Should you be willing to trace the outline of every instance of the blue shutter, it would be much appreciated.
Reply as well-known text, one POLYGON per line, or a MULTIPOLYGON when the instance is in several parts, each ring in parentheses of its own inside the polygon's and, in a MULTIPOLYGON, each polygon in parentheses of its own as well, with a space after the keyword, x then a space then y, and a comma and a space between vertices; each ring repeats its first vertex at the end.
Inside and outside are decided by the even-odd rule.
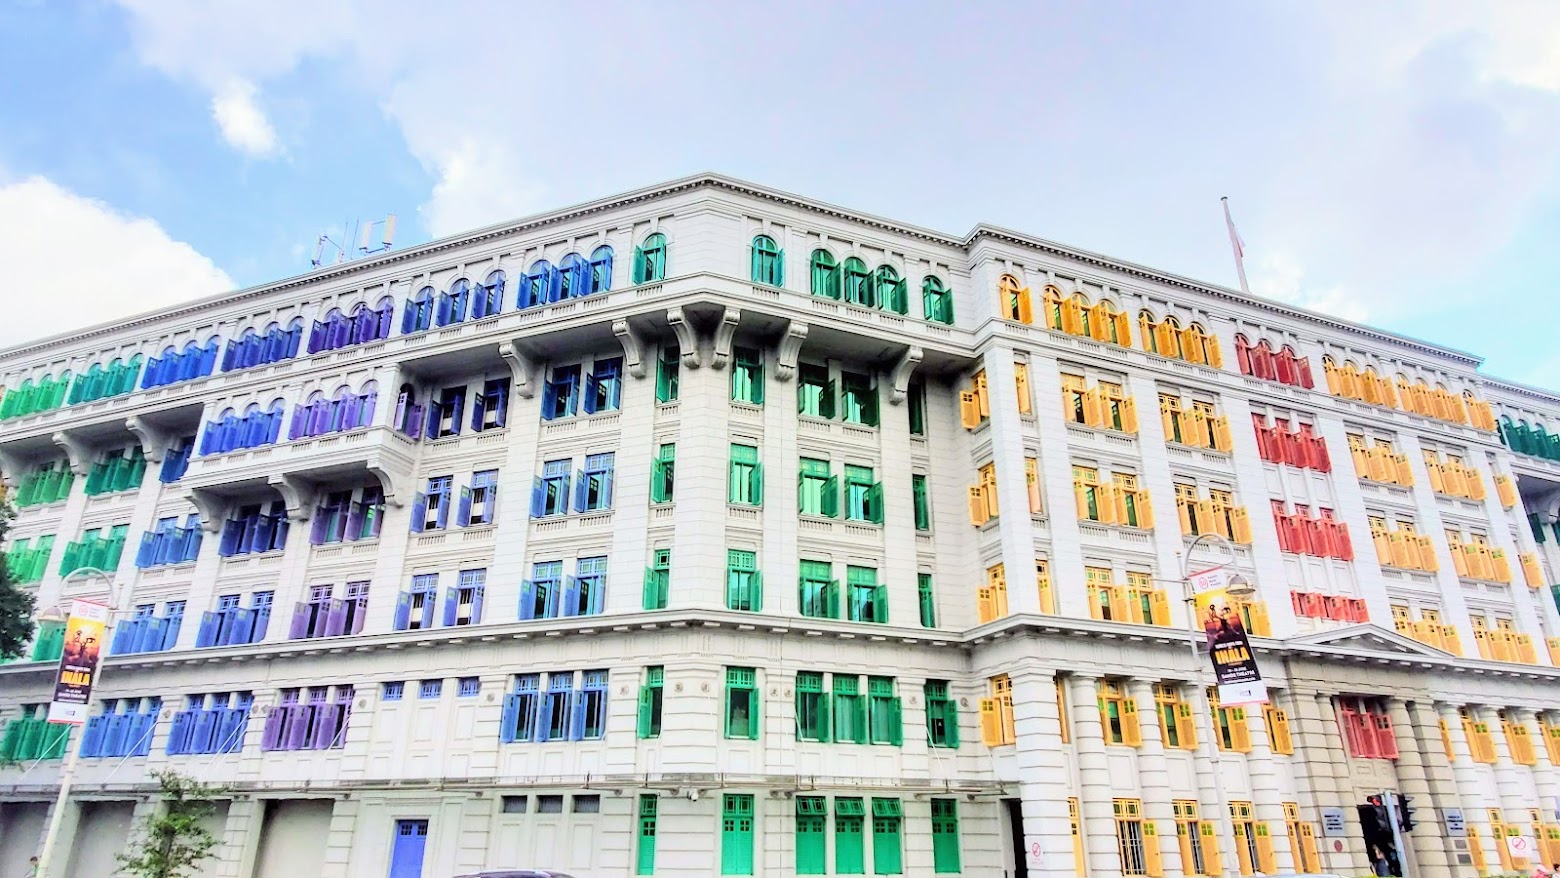
POLYGON ((457 524, 462 527, 467 527, 470 523, 472 501, 470 488, 466 486, 461 486, 460 491, 459 508, 457 514, 457 524))
POLYGON ((155 709, 149 712, 142 712, 134 715, 130 724, 130 738, 127 755, 134 756, 149 756, 152 736, 154 732, 156 717, 155 709))
POLYGON ((445 595, 445 600, 442 624, 446 627, 453 627, 456 622, 456 616, 458 597, 458 589, 455 587, 447 587, 445 595))
POLYGON ((252 630, 248 639, 243 642, 250 643, 258 643, 264 640, 267 632, 271 609, 270 605, 266 605, 253 610, 252 630))
POLYGON ((218 752, 227 753, 236 752, 242 749, 244 736, 247 729, 247 721, 249 712, 247 703, 240 706, 223 711, 222 721, 219 730, 218 752))
POLYGON ((430 589, 427 593, 427 597, 422 608, 422 617, 420 621, 420 627, 424 629, 431 628, 435 609, 437 592, 430 589))
POLYGON ((109 717, 103 734, 100 755, 115 756, 124 756, 129 727, 130 716, 124 714, 116 714, 109 717))
POLYGON ((533 729, 533 740, 539 742, 548 740, 550 730, 552 709, 555 693, 549 691, 540 694, 539 700, 540 706, 533 729))
POLYGON ((209 611, 203 613, 195 644, 197 648, 209 647, 215 645, 215 641, 220 618, 218 613, 209 611))
POLYGON ((485 592, 485 585, 476 585, 474 588, 473 607, 472 612, 471 624, 475 625, 481 623, 485 592))
POLYGON ((418 491, 414 496, 414 501, 411 512, 410 532, 422 533, 425 528, 428 500, 426 494, 418 491))
POLYGON ((231 645, 239 645, 253 643, 256 620, 256 611, 250 608, 236 608, 234 612, 234 621, 227 642, 231 645))
POLYGON ((603 478, 602 503, 601 509, 609 509, 612 507, 614 478, 614 471, 610 469, 604 472, 603 478))
POLYGON ((576 512, 582 512, 586 511, 586 505, 588 497, 588 481, 585 475, 584 471, 577 471, 577 481, 575 486, 574 499, 574 508, 576 512))
POLYGON ((187 752, 187 743, 191 728, 191 711, 178 711, 173 717, 168 738, 165 747, 165 753, 169 755, 180 755, 187 752))
POLYGON ((585 723, 585 717, 587 705, 584 691, 576 690, 570 693, 570 717, 569 740, 582 740, 585 723))
POLYGON ((106 723, 109 717, 104 715, 98 715, 89 718, 85 725, 81 739, 79 752, 82 757, 94 757, 101 755, 106 723))
POLYGON ((136 653, 160 651, 166 641, 166 631, 169 620, 164 618, 149 617, 142 620, 133 648, 136 653))
POLYGON ((466 390, 463 386, 454 396, 452 402, 451 433, 454 435, 459 435, 462 427, 462 420, 466 395, 466 390))
POLYGON ((414 330, 414 318, 416 311, 414 301, 407 298, 404 302, 404 307, 401 325, 401 334, 406 335, 411 334, 414 330))
POLYGON ((521 582, 518 614, 518 618, 522 620, 530 620, 535 618, 535 583, 529 579, 521 582))
POLYGON ((448 292, 439 294, 435 310, 434 321, 436 325, 441 327, 450 323, 452 308, 452 304, 448 292))
POLYGON ((397 631, 403 631, 409 628, 411 596, 409 592, 400 592, 398 596, 394 613, 393 628, 397 631))
POLYGON ((542 414, 544 420, 550 420, 555 418, 557 398, 557 388, 553 381, 546 381, 543 389, 542 414))
POLYGON ((165 621, 165 627, 161 643, 154 651, 168 650, 175 647, 182 627, 182 615, 168 617, 165 621))
POLYGON ((446 528, 448 523, 449 514, 452 504, 452 498, 449 489, 449 485, 445 485, 444 490, 442 494, 437 516, 437 525, 438 529, 442 530, 446 528))
POLYGON ((596 412, 596 398, 599 391, 600 378, 593 372, 585 376, 584 387, 584 397, 582 408, 585 413, 591 414, 596 412))
POLYGON ((545 512, 546 487, 542 477, 533 477, 533 488, 530 507, 530 514, 532 518, 542 517, 545 512))
POLYGON ((128 654, 133 651, 135 625, 140 620, 130 619, 119 623, 115 628, 110 647, 110 653, 114 655, 128 654))
POLYGON ((326 325, 317 320, 312 325, 307 349, 308 353, 313 354, 318 352, 324 347, 325 341, 326 325))
POLYGON ((480 432, 483 425, 483 418, 485 411, 485 406, 486 398, 485 394, 479 393, 474 400, 471 414, 470 427, 473 432, 480 432))
POLYGON ((564 580, 563 597, 563 605, 557 615, 562 616, 578 615, 579 581, 575 576, 566 576, 564 580))
POLYGON ((514 692, 506 695, 504 699, 501 720, 500 739, 502 743, 513 743, 516 739, 516 733, 519 720, 520 696, 514 692))
POLYGON ((213 750, 214 738, 217 733, 217 718, 216 711, 212 709, 202 709, 194 712, 193 720, 190 726, 190 735, 187 745, 190 751, 196 753, 209 753, 213 750))

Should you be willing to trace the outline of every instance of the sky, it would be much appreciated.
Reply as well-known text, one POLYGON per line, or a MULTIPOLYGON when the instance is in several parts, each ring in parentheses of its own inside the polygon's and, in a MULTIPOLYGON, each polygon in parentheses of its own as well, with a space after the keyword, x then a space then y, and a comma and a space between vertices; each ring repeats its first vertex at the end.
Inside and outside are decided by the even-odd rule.
POLYGON ((8 310, 0 335, 5 346, 208 294, 305 273, 318 235, 395 212, 398 247, 707 170, 957 235, 983 221, 1229 287, 1237 283, 1219 198, 1230 197, 1253 292, 1482 355, 1488 374, 1559 389, 1560 219, 1560 2, 1148 3, 663 3, 532 4, 473 2, 234 0, 0 0, 0 270, 37 304, 8 310))

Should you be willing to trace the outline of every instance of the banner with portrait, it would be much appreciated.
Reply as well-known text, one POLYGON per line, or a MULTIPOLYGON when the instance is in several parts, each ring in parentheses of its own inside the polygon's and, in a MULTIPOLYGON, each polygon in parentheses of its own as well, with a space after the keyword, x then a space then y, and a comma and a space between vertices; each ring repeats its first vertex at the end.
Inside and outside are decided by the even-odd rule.
POLYGON ((89 715, 91 691, 98 675, 99 660, 104 646, 110 607, 96 602, 74 600, 65 627, 63 649, 47 718, 49 723, 83 724, 89 715))
POLYGON ((1215 672, 1220 705, 1229 706, 1268 702, 1267 690, 1254 658, 1240 608, 1227 592, 1228 576, 1221 566, 1190 574, 1197 620, 1206 637, 1206 646, 1215 672))

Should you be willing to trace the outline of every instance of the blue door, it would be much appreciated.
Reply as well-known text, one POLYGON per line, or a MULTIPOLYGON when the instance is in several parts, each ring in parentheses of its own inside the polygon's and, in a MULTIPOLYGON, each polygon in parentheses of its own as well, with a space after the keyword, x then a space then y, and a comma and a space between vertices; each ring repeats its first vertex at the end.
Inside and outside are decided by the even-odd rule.
POLYGON ((388 878, 422 878, 424 856, 429 826, 429 820, 397 820, 396 824, 388 878))

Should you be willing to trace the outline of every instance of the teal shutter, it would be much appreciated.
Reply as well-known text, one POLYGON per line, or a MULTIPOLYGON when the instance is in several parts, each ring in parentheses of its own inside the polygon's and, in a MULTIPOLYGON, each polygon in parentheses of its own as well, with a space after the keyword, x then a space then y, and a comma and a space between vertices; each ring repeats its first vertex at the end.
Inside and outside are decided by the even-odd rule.
POLYGON ((931 799, 931 812, 934 867, 934 874, 956 874, 962 872, 957 811, 957 801, 952 799, 931 799))
POLYGON ((856 797, 835 797, 835 874, 864 874, 865 869, 863 829, 864 813, 863 799, 856 797))
POLYGON ((896 875, 902 873, 901 807, 899 799, 874 798, 872 802, 873 820, 873 851, 874 875, 896 875))
POLYGON ((655 795, 640 795, 639 800, 638 852, 636 863, 636 875, 653 875, 655 863, 658 801, 655 795))
POLYGON ((725 794, 723 798, 721 854, 721 875, 753 875, 753 795, 725 794))
POLYGON ((821 796, 797 796, 796 801, 796 875, 822 875, 827 873, 827 861, 826 857, 827 841, 826 837, 827 823, 826 800, 821 796))

